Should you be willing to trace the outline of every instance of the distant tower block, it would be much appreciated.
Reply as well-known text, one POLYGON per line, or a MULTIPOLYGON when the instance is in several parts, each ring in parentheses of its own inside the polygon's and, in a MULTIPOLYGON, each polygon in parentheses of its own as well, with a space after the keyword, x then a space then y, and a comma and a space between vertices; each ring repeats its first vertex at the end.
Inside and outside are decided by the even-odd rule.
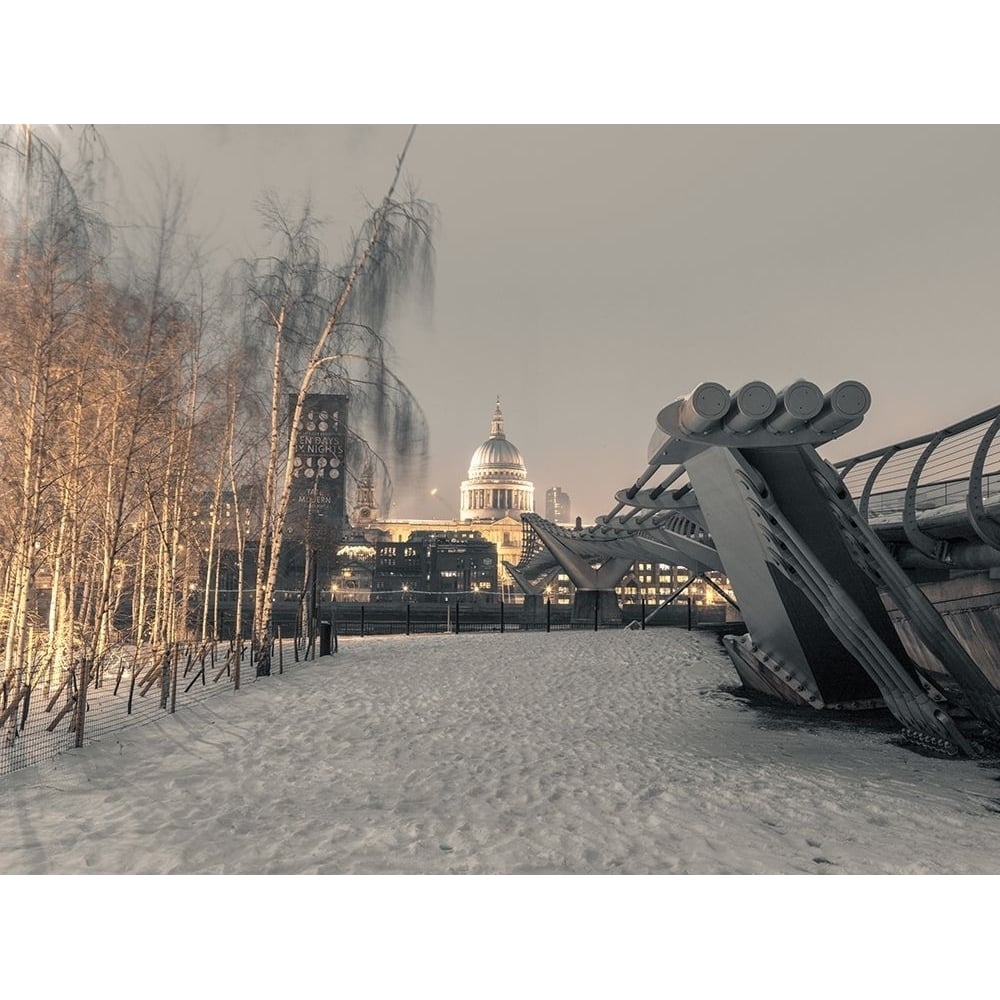
POLYGON ((570 524, 571 518, 570 497, 558 485, 547 489, 545 496, 545 516, 548 521, 559 524, 570 524))
POLYGON ((498 398, 492 419, 490 437, 476 449, 471 460, 467 480, 461 484, 461 520, 495 520, 510 515, 515 517, 534 511, 533 502, 534 486, 527 479, 524 461, 515 445, 506 439, 503 416, 498 398))

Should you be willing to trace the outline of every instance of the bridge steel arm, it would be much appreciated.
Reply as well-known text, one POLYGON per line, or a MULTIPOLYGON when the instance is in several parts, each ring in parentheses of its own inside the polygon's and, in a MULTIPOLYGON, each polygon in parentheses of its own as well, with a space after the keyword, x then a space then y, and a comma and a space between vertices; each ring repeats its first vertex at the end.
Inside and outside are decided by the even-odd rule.
POLYGON ((747 636, 724 639, 734 665, 745 684, 797 704, 847 708, 886 704, 903 726, 909 739, 942 753, 977 754, 983 742, 1000 746, 1000 690, 908 573, 930 568, 939 573, 1000 567, 1000 498, 989 497, 987 468, 1000 432, 1000 405, 944 429, 829 465, 815 450, 860 425, 872 398, 862 383, 846 381, 825 392, 801 379, 776 393, 764 382, 750 382, 735 391, 709 381, 659 411, 645 469, 627 489, 617 492, 615 505, 590 528, 568 532, 530 513, 521 516, 537 547, 516 568, 527 588, 536 587, 539 575, 560 566, 596 612, 633 562, 644 559, 687 566, 698 576, 713 568, 727 574, 749 630, 747 636), (883 597, 905 615, 905 628, 890 621, 883 597), (856 507, 846 480, 857 482, 856 507), (948 498, 961 490, 961 506, 948 498), (878 517, 870 515, 879 497, 878 517))
POLYGON ((984 472, 987 459, 1000 428, 1000 414, 990 424, 980 442, 972 464, 966 503, 967 512, 971 526, 983 543, 1000 552, 1000 525, 987 514, 984 493, 984 472))
POLYGON ((542 542, 578 590, 592 590, 613 589, 621 580, 634 558, 623 557, 612 543, 607 544, 599 557, 601 565, 597 566, 592 565, 594 548, 592 544, 569 537, 567 533, 534 514, 522 514, 522 520, 530 524, 542 542))
MULTIPOLYGON (((899 450, 895 447, 888 448, 875 465, 866 480, 859 503, 859 509, 862 517, 867 520, 871 496, 874 485, 884 468, 899 450)), ((856 463, 852 463, 840 471, 844 476, 856 463)))
POLYGON ((829 465, 815 450, 860 425, 872 400, 862 383, 845 381, 825 393, 812 383, 800 379, 776 393, 764 382, 750 382, 734 391, 709 381, 659 411, 647 454, 647 466, 630 487, 615 494, 615 505, 589 529, 568 532, 531 515, 522 515, 549 554, 536 553, 518 567, 534 576, 556 560, 579 589, 612 586, 632 561, 647 559, 687 566, 697 575, 716 569, 728 576, 749 631, 745 637, 725 636, 726 647, 744 684, 794 703, 821 708, 889 707, 911 740, 939 752, 975 755, 984 742, 1000 746, 1000 692, 905 569, 937 568, 936 573, 1000 567, 1000 499, 989 498, 987 466, 1000 430, 1000 405, 943 429, 829 465), (906 629, 891 622, 883 597, 905 615, 906 629), (962 506, 948 500, 955 490, 962 490, 962 506), (857 483, 857 507, 845 482, 857 483), (955 478, 964 461, 968 475, 955 478), (877 497, 879 516, 870 516, 877 497))
MULTIPOLYGON (((973 660, 955 639, 929 600, 911 583, 853 503, 839 476, 816 455, 815 448, 859 425, 871 401, 862 384, 848 381, 822 395, 810 382, 784 389, 768 411, 768 386, 754 382, 733 393, 716 383, 703 383, 684 398, 664 408, 657 417, 656 459, 683 464, 711 539, 740 604, 749 632, 745 638, 725 637, 732 660, 745 683, 794 702, 821 707, 885 703, 904 726, 910 738, 942 753, 977 753, 978 740, 1000 732, 1000 701, 973 660), (920 672, 889 619, 878 590, 887 589, 908 614, 917 638, 967 696, 956 706, 920 672), (759 403, 756 410, 736 404, 751 397, 759 403)), ((927 533, 933 530, 917 508, 924 476, 944 439, 990 420, 993 435, 1000 431, 1000 408, 941 432, 839 463, 848 473, 873 460, 876 466, 866 477, 860 500, 866 515, 879 478, 891 458, 912 447, 921 450, 906 479, 900 534, 924 559, 946 564, 957 545, 927 533)), ((988 505, 976 508, 976 496, 982 498, 983 471, 990 444, 983 438, 970 474, 970 536, 979 518, 989 535, 988 505)))
POLYGON ((914 465, 907 482, 902 517, 902 526, 907 539, 912 546, 930 559, 943 563, 948 563, 948 543, 924 533, 918 525, 916 504, 920 478, 931 456, 945 438, 945 431, 935 434, 924 447, 914 465))
POLYGON ((539 596, 543 594, 545 589, 557 576, 560 568, 558 564, 538 574, 530 574, 523 569, 505 560, 504 565, 523 593, 528 596, 539 596))

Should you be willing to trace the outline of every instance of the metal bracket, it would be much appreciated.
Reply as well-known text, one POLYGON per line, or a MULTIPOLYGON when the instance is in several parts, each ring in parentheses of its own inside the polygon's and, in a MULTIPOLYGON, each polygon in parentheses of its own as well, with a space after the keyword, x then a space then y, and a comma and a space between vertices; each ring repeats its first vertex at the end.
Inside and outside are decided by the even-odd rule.
POLYGON ((914 466, 907 484, 902 517, 902 526, 908 541, 921 553, 931 559, 945 564, 949 563, 948 543, 931 537, 919 528, 916 515, 916 498, 920 476, 932 453, 946 436, 943 432, 938 432, 927 445, 914 466))
POLYGON ((982 541, 994 548, 1000 550, 1000 525, 986 514, 983 492, 983 473, 990 448, 1000 428, 1000 415, 991 424, 979 444, 970 473, 969 486, 966 501, 967 511, 972 527, 982 541))

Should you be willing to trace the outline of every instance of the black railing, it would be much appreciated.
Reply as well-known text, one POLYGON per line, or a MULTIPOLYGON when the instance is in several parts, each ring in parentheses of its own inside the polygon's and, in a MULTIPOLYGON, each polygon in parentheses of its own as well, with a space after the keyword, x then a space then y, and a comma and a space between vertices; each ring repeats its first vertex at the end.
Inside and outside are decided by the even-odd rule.
MULTIPOLYGON (((319 617, 331 620, 336 635, 340 637, 439 634, 495 633, 608 629, 620 629, 635 622, 640 628, 658 605, 623 602, 620 615, 610 620, 588 615, 586 620, 573 621, 571 605, 547 601, 531 610, 521 605, 464 603, 378 604, 335 603, 324 607, 319 617)), ((655 625, 692 628, 732 626, 737 631, 741 623, 729 621, 726 603, 703 603, 695 600, 681 599, 672 606, 660 609, 654 620, 655 625)))

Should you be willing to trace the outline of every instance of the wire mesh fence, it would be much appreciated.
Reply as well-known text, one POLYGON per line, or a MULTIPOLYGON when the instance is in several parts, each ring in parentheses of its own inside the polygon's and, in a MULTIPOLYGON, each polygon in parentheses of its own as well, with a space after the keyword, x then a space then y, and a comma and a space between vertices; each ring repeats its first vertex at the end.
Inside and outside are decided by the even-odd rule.
MULTIPOLYGON (((48 760, 67 750, 99 740, 136 725, 146 724, 213 697, 258 681, 253 644, 247 638, 225 642, 181 642, 164 645, 117 645, 93 665, 77 661, 60 673, 12 672, 0 685, 0 776, 48 760), (87 672, 85 709, 81 711, 79 696, 84 668, 87 672)), ((612 620, 574 620, 571 606, 545 601, 533 606, 473 603, 337 604, 326 606, 317 633, 276 638, 272 643, 269 671, 277 675, 336 649, 339 638, 396 635, 549 632, 574 629, 642 627, 657 606, 624 603, 612 620)), ((679 599, 670 607, 661 608, 656 624, 680 627, 717 627, 727 622, 724 608, 679 599)))
MULTIPOLYGON (((58 674, 48 673, 29 684, 24 675, 10 674, 0 686, 0 776, 39 763, 75 746, 86 744, 136 725, 148 723, 204 700, 257 681, 252 643, 233 640, 227 643, 184 642, 158 646, 120 646, 107 653, 99 663, 88 665, 78 661, 58 674), (79 694, 83 669, 89 670, 85 711, 80 711, 79 694)), ((271 673, 280 673, 318 655, 317 645, 297 637, 275 639, 270 664, 271 673)))

